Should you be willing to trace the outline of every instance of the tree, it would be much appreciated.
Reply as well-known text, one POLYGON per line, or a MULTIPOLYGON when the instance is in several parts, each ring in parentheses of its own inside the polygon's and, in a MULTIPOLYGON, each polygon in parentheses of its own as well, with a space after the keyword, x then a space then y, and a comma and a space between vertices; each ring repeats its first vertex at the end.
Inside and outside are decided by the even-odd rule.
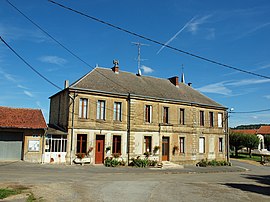
POLYGON ((243 146, 247 147, 250 158, 251 158, 252 154, 251 153, 252 149, 258 148, 259 143, 259 139, 256 135, 250 134, 243 134, 243 146))
POLYGON ((238 150, 242 148, 243 146, 243 134, 239 133, 230 133, 229 138, 229 144, 234 147, 235 153, 235 157, 238 157, 238 150))
POLYGON ((267 150, 270 150, 270 135, 264 135, 264 143, 267 150))

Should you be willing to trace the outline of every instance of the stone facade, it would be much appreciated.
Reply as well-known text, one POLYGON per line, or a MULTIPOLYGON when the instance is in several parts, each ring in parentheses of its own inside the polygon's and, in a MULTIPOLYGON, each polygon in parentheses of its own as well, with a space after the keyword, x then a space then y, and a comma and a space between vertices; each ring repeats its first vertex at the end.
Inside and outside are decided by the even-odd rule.
POLYGON ((56 124, 68 131, 66 161, 70 162, 74 159, 79 147, 85 147, 81 145, 84 140, 80 141, 78 137, 86 137, 86 150, 93 148, 90 154, 91 158, 91 163, 96 163, 98 145, 97 144, 97 136, 104 136, 103 157, 109 156, 113 153, 114 141, 113 139, 116 135, 121 137, 121 157, 126 160, 139 156, 143 156, 146 150, 146 139, 150 140, 151 155, 154 155, 153 150, 155 146, 160 146, 159 151, 155 154, 155 158, 162 162, 165 145, 164 140, 168 140, 167 147, 167 160, 181 164, 193 164, 204 158, 211 159, 226 160, 226 153, 227 146, 225 130, 226 122, 226 108, 222 107, 202 105, 197 103, 190 103, 178 101, 163 100, 158 98, 149 98, 132 95, 131 96, 111 93, 91 91, 86 89, 76 89, 69 87, 51 97, 50 112, 50 124, 56 124), (98 101, 104 101, 105 105, 105 116, 101 119, 97 118, 98 105, 98 101), (114 107, 115 103, 121 103, 121 120, 114 120, 114 107), (151 119, 150 124, 146 119, 146 106, 151 106, 151 119), (164 124, 164 107, 168 107, 168 122, 164 124), (180 123, 180 109, 184 110, 184 123, 180 123), (204 113, 204 124, 200 124, 200 113, 204 113), (82 109, 82 100, 85 100, 84 104, 86 112, 80 112, 82 109), (218 125, 218 117, 222 117, 221 125, 218 125), (83 118, 79 113, 85 113, 83 118), (112 150, 106 151, 109 146, 112 150))

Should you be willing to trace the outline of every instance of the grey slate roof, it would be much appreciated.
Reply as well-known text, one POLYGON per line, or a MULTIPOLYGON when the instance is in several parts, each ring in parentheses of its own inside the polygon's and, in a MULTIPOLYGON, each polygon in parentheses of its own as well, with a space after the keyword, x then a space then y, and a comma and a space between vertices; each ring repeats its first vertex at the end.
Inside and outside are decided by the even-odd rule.
POLYGON ((137 76, 136 74, 122 71, 119 71, 119 74, 114 73, 110 68, 104 68, 96 67, 96 68, 74 83, 69 88, 78 88, 88 90, 99 91, 120 94, 127 94, 129 93, 133 95, 145 97, 149 97, 168 100, 174 100, 186 102, 212 106, 217 107, 223 107, 223 106, 214 101, 195 90, 191 87, 182 83, 179 83, 179 88, 172 84, 168 79, 164 79, 146 76, 137 76))

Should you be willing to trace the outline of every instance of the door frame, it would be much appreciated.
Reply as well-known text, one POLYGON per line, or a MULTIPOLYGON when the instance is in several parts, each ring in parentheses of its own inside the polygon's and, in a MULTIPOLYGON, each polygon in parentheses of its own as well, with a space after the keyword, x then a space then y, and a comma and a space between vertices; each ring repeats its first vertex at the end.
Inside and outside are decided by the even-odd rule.
POLYGON ((169 161, 170 157, 170 137, 167 137, 163 136, 162 138, 162 161, 169 161), (165 150, 164 144, 167 144, 167 149, 165 150), (164 152, 167 152, 167 155, 163 155, 164 152), (163 140, 167 140, 167 142, 163 141, 163 140))
POLYGON ((104 162, 105 152, 105 147, 104 149, 105 145, 105 135, 99 135, 101 134, 97 135, 96 134, 95 149, 95 164, 101 164, 105 163, 104 162), (97 152, 98 154, 97 147, 97 141, 103 141, 102 147, 101 152, 102 150, 102 159, 101 163, 100 162, 99 160, 97 163, 97 152))

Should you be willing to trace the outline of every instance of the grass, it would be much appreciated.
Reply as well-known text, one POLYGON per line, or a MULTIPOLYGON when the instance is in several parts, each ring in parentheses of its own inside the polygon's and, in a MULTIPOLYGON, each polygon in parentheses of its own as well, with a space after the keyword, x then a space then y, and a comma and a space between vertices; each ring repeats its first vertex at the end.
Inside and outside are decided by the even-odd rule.
MULTIPOLYGON (((23 191, 28 189, 27 187, 21 186, 15 186, 11 187, 5 188, 0 189, 0 199, 3 199, 13 195, 17 195, 22 193, 23 191)), ((26 201, 29 202, 37 201, 41 201, 41 198, 37 199, 33 194, 34 193, 29 192, 28 196, 26 201)))
POLYGON ((261 156, 254 154, 253 154, 251 158, 250 158, 248 154, 243 153, 239 153, 238 156, 238 157, 233 156, 235 155, 231 155, 231 158, 234 158, 246 160, 250 160, 258 162, 261 162, 261 156))
POLYGON ((6 188, 4 189, 0 189, 0 199, 3 199, 8 197, 12 195, 16 195, 21 193, 21 190, 19 189, 14 189, 6 188))

